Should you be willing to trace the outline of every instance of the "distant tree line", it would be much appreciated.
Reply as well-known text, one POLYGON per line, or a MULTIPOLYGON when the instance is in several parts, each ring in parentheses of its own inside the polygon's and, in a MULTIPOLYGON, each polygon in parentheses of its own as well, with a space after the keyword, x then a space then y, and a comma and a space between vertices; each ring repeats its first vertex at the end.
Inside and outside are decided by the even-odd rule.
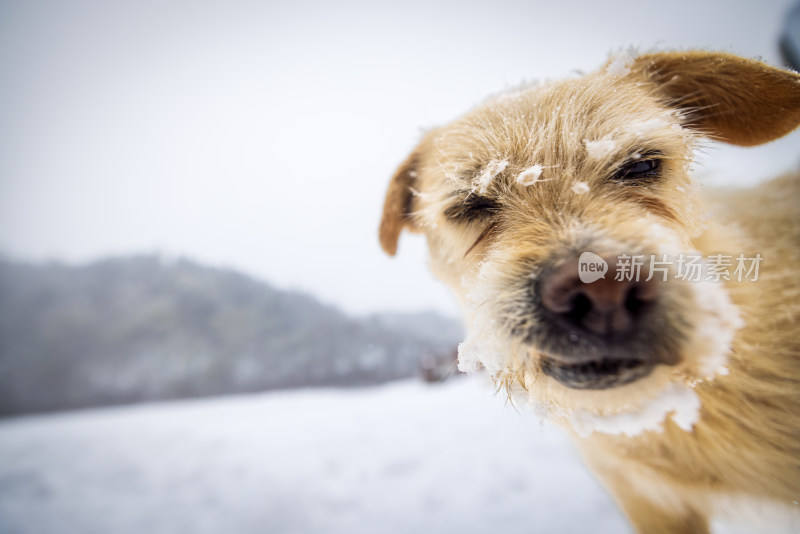
POLYGON ((30 264, 0 260, 0 416, 146 401, 206 396, 281 388, 328 385, 342 386, 371 384, 416 375, 421 357, 452 352, 461 335, 457 323, 432 313, 405 315, 399 314, 352 318, 299 292, 282 291, 235 271, 206 267, 185 259, 169 260, 153 255, 104 260, 80 267, 56 263, 30 264))

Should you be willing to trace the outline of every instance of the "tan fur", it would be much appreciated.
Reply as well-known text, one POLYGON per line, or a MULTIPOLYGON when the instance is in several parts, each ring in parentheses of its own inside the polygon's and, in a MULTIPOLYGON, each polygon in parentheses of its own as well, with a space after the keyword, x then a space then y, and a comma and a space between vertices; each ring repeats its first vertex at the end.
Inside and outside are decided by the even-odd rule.
POLYGON ((639 532, 707 532, 718 496, 749 495, 791 505, 800 499, 800 339, 796 329, 800 313, 800 175, 789 175, 746 191, 709 192, 703 199, 688 175, 695 143, 705 135, 739 145, 759 144, 780 137, 800 125, 800 76, 726 54, 688 52, 643 55, 620 68, 611 64, 585 77, 526 88, 499 95, 447 126, 430 131, 394 177, 389 188, 380 233, 383 249, 393 255, 403 227, 426 234, 433 272, 461 298, 471 331, 487 330, 490 349, 499 354, 482 362, 498 383, 527 397, 561 422, 580 410, 603 415, 642 405, 669 382, 687 384, 701 399, 700 417, 690 432, 666 419, 662 431, 646 431, 633 437, 595 432, 585 438, 574 436, 587 462, 606 485, 639 532), (696 331, 709 312, 701 308, 706 298, 687 282, 665 284, 662 343, 680 363, 659 366, 650 376, 620 387, 594 391, 567 389, 539 369, 540 348, 515 338, 514 332, 536 326, 537 318, 525 315, 526 279, 537 276, 542 264, 567 250, 624 250, 646 254, 697 251, 703 254, 762 255, 759 281, 727 282, 724 289, 744 321, 727 353, 729 375, 708 377, 700 364, 712 345, 696 331), (608 178, 631 154, 656 154, 663 161, 659 180, 637 186, 616 184, 608 178), (480 216, 448 216, 479 195, 495 203, 480 216), (533 185, 520 185, 515 178, 525 171, 541 175, 533 185), (502 169, 489 181, 486 168, 502 169))
POLYGON ((733 299, 745 314, 746 326, 738 333, 731 355, 730 374, 697 386, 702 402, 702 417, 691 434, 683 431, 668 423, 663 434, 648 433, 633 439, 598 434, 578 442, 589 464, 594 467, 640 532, 705 532, 703 518, 714 512, 713 494, 743 494, 771 498, 793 507, 800 496, 800 344, 796 323, 800 315, 800 208, 800 175, 787 175, 752 190, 719 193, 713 204, 717 204, 715 224, 698 241, 703 252, 757 250, 771 262, 764 263, 758 283, 729 284, 733 299), (673 520, 677 526, 691 520, 696 528, 672 527, 673 520), (670 521, 661 516, 669 511, 670 521), (652 492, 656 499, 646 498, 652 492))

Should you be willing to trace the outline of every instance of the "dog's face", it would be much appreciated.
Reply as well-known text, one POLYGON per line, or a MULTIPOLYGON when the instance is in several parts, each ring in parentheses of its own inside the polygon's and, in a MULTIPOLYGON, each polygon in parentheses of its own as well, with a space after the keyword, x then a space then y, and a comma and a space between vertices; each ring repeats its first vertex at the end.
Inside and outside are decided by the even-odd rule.
POLYGON ((380 234, 385 250, 393 254, 402 227, 426 234, 433 272, 455 291, 468 315, 470 334, 460 354, 462 369, 483 365, 500 382, 530 391, 540 402, 560 410, 586 409, 594 413, 614 413, 664 388, 671 381, 696 382, 720 372, 738 319, 724 291, 716 285, 684 282, 673 276, 675 257, 692 252, 707 223, 688 172, 695 144, 700 135, 712 135, 739 145, 759 144, 789 132, 800 119, 800 77, 732 56, 694 53, 682 55, 660 54, 617 60, 600 71, 580 78, 536 86, 497 96, 453 123, 429 132, 391 181, 380 234), (605 276, 589 283, 582 280, 580 268, 602 269, 606 264, 605 276), (637 275, 624 264, 634 257, 653 258, 664 262, 642 264, 637 275), (757 82, 763 93, 738 95, 735 84, 757 82), (791 118, 773 108, 793 109, 791 118))

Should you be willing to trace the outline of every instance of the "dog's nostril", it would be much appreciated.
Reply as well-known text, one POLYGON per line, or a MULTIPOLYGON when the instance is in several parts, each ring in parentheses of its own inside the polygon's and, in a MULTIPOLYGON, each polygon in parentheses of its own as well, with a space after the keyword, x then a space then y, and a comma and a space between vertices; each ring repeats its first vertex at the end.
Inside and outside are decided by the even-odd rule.
POLYGON ((632 286, 628 292, 627 296, 625 300, 625 308, 633 314, 637 314, 641 309, 645 303, 639 296, 640 291, 637 286, 632 286))
MULTIPOLYGON (((627 280, 619 281, 610 276, 587 283, 582 282, 578 276, 577 262, 568 260, 557 267, 541 280, 541 302, 545 309, 574 327, 601 335, 615 335, 629 331, 646 310, 648 304, 656 300, 658 295, 657 285, 653 281, 627 280)), ((614 258, 608 258, 609 267, 615 266, 614 258)))
POLYGON ((590 299, 586 295, 581 292, 576 293, 571 302, 568 314, 575 321, 581 321, 592 311, 592 304, 590 299))

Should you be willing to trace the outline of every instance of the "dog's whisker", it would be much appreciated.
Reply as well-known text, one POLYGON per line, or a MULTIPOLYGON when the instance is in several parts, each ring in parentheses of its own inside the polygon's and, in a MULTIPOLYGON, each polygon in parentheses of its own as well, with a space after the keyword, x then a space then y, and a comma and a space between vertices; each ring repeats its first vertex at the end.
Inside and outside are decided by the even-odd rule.
POLYGON ((464 254, 464 257, 467 257, 475 248, 477 246, 491 234, 495 230, 496 226, 495 224, 492 224, 482 231, 482 232, 477 239, 467 250, 464 254))

